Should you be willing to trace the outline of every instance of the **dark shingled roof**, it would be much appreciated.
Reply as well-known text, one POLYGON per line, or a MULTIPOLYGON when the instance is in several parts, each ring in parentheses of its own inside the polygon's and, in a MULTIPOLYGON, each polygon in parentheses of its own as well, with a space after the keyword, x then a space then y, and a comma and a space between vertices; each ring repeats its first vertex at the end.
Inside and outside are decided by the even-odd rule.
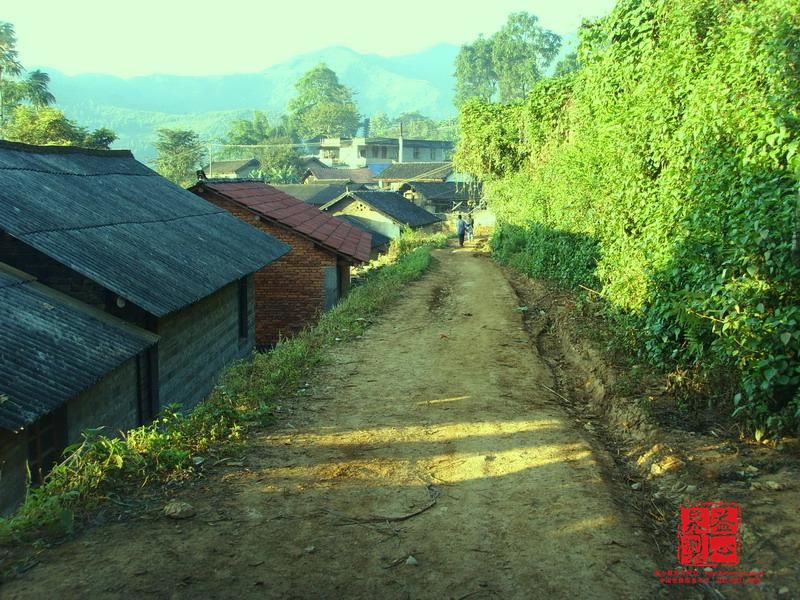
POLYGON ((336 253, 361 262, 369 261, 371 244, 370 234, 338 219, 271 186, 260 182, 247 181, 241 182, 201 181, 190 189, 196 193, 201 194, 209 192, 228 199, 252 211, 262 217, 287 227, 336 253))
POLYGON ((344 169, 329 167, 321 167, 311 164, 307 169, 302 178, 304 180, 310 176, 314 177, 316 181, 328 183, 345 183, 350 182, 363 184, 368 183, 375 183, 375 180, 370 169, 366 168, 354 169, 344 169))
POLYGON ((260 163, 255 157, 250 159, 240 160, 217 161, 213 162, 209 165, 202 167, 208 177, 213 177, 225 173, 234 174, 241 169, 247 167, 251 170, 259 169, 260 163))
POLYGON ((347 192, 337 199, 322 207, 323 210, 335 210, 338 203, 348 198, 358 199, 396 222, 415 228, 432 224, 441 221, 439 217, 416 205, 397 192, 379 191, 359 191, 347 192))
POLYGON ((18 431, 59 407, 67 401, 94 384, 108 373, 156 342, 158 337, 53 291, 19 272, 0 264, 0 395, 7 397, 0 399, 0 429, 18 431))
POLYGON ((391 241, 391 238, 369 227, 365 222, 354 216, 341 214, 343 215, 337 215, 335 218, 342 220, 372 235, 372 242, 371 247, 373 249, 388 245, 391 241))
POLYGON ((472 193, 467 183, 447 182, 436 183, 426 182, 409 182, 400 187, 401 194, 406 188, 410 188, 419 193, 429 200, 442 200, 465 201, 475 196, 475 192, 472 193))
POLYGON ((411 181, 418 180, 445 181, 452 172, 453 168, 451 162, 413 162, 409 163, 395 163, 389 166, 380 173, 376 178, 386 181, 411 181))
POLYGON ((342 194, 347 191, 346 185, 314 184, 287 184, 285 185, 274 185, 275 188, 299 200, 315 206, 321 206, 338 197, 342 194))
POLYGON ((0 141, 0 229, 156 316, 161 317, 202 299, 231 282, 257 270, 288 252, 288 246, 231 216, 225 211, 182 189, 135 160, 129 151, 92 151, 74 148, 41 147, 0 141))

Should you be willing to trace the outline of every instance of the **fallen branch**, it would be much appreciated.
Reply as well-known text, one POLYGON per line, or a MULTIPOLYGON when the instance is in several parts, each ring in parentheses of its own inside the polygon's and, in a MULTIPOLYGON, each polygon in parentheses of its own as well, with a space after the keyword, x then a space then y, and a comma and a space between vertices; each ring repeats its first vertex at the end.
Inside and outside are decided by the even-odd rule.
POLYGON ((437 504, 437 499, 433 499, 429 504, 414 512, 405 515, 397 516, 385 516, 377 515, 360 518, 358 517, 353 517, 325 509, 324 511, 346 520, 354 524, 392 522, 399 522, 407 520, 417 516, 425 512, 437 504))
POLYGON ((543 384, 539 384, 541 387, 555 395, 565 401, 569 403, 571 402, 570 400, 556 391, 549 387, 543 384))

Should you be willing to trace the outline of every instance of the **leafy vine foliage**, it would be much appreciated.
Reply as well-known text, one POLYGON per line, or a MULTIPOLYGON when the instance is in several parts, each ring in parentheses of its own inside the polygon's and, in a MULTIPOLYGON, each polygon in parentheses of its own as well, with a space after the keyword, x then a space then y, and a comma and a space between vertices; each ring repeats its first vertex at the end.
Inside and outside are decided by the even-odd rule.
POLYGON ((736 415, 758 433, 784 431, 800 424, 800 273, 797 254, 800 165, 800 3, 787 0, 682 0, 620 0, 609 16, 581 27, 577 70, 538 82, 525 101, 500 105, 476 99, 464 103, 460 115, 462 140, 456 151, 456 166, 485 180, 485 190, 501 224, 493 240, 494 253, 530 273, 598 289, 623 323, 634 332, 643 354, 661 367, 688 366, 699 372, 733 374, 737 387, 728 398, 736 415))

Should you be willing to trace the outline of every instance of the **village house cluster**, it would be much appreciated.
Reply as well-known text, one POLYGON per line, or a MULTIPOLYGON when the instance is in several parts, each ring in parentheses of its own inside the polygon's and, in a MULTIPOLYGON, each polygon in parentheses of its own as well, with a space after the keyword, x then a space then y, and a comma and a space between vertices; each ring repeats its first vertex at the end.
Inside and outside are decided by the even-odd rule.
MULTIPOLYGON (((208 396, 225 366, 296 333, 338 302, 349 287, 351 267, 371 260, 407 227, 431 231, 442 223, 444 211, 468 204, 476 188, 456 181, 448 161, 381 164, 380 170, 368 161, 356 168, 324 164, 318 157, 308 158, 303 184, 274 186, 247 178, 258 161, 229 161, 207 165, 214 178, 201 178, 186 191, 135 160, 128 150, 101 151, 0 142, 0 514, 8 514, 61 456, 65 446, 80 440, 82 430, 102 428, 109 436, 149 422, 168 404, 190 409, 208 396)), ((383 155, 366 143, 366 156, 383 155)), ((429 156, 412 148, 408 157, 429 156)))

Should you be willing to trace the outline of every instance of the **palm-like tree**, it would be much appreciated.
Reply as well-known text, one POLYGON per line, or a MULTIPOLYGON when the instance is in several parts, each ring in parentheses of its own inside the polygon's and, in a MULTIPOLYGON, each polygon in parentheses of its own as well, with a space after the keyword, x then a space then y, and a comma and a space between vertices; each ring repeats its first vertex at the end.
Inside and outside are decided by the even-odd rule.
POLYGON ((23 71, 22 67, 17 58, 16 41, 16 37, 13 25, 11 23, 0 21, 0 127, 4 119, 3 110, 3 100, 2 96, 3 80, 3 75, 17 76, 23 71))
POLYGON ((49 75, 39 70, 33 70, 23 82, 23 96, 34 106, 38 108, 49 106, 55 102, 55 98, 48 88, 50 81, 49 75))

